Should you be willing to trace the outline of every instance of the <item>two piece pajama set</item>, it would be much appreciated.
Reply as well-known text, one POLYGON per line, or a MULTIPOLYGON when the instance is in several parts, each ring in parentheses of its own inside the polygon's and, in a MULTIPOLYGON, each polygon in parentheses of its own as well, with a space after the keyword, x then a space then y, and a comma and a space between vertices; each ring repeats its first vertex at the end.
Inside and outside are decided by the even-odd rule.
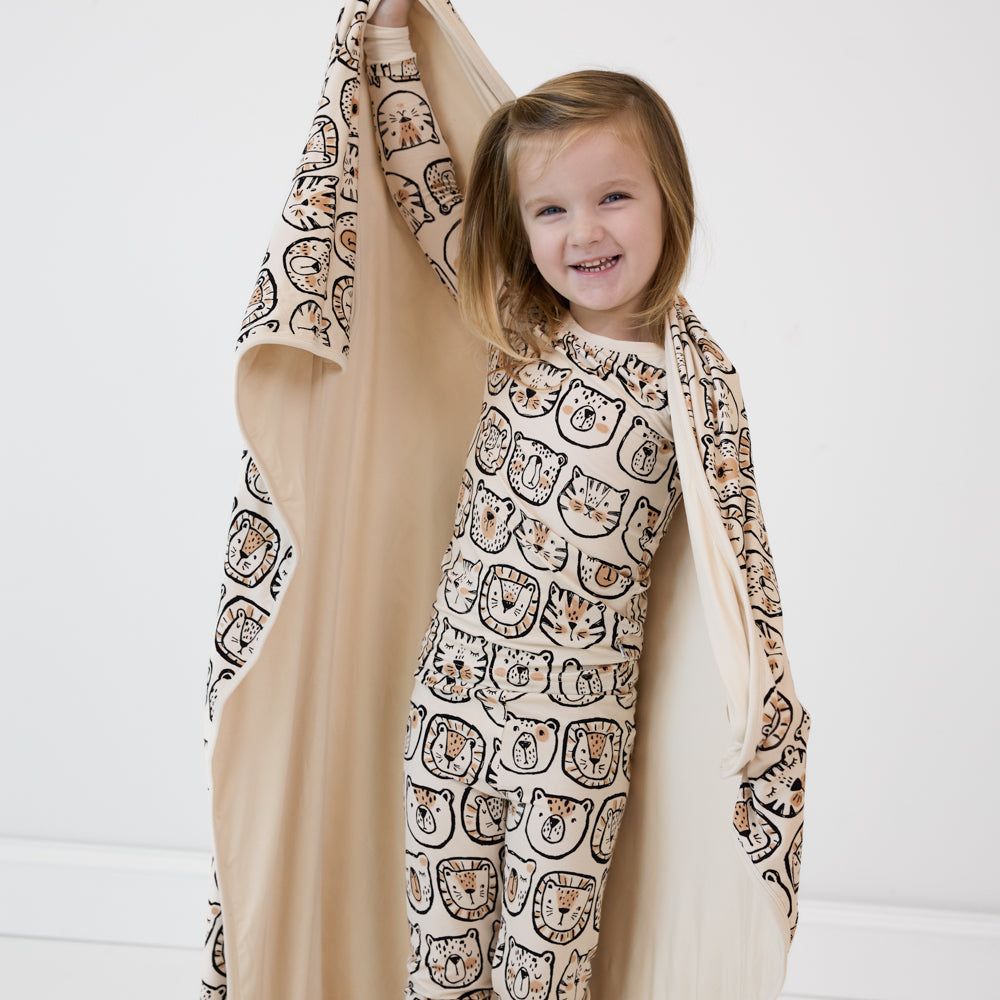
MULTIPOLYGON (((462 476, 453 532, 415 676, 404 742, 407 907, 411 938, 407 1000, 517 998, 541 995, 584 997, 598 938, 605 881, 629 786, 638 674, 651 561, 681 496, 669 414, 662 345, 618 341, 590 333, 566 320, 540 359, 505 370, 495 350, 490 357, 482 410, 462 476)), ((448 153, 429 107, 404 30, 369 27, 365 45, 382 166, 395 201, 441 278, 449 285, 459 225, 450 212, 461 203, 448 153)))

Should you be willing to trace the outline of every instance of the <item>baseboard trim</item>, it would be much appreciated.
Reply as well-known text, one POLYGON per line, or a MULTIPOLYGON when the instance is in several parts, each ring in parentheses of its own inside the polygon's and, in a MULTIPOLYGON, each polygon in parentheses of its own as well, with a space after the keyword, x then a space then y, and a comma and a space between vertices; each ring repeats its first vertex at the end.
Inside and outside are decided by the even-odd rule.
MULTIPOLYGON (((174 948, 199 948, 205 923, 210 859, 206 852, 73 843, 0 837, 0 935, 174 948)), ((987 1000, 995 995, 1000 939, 1000 915, 994 914, 815 900, 804 896, 800 901, 800 918, 783 995, 786 1000, 937 1000, 947 997, 987 1000)))

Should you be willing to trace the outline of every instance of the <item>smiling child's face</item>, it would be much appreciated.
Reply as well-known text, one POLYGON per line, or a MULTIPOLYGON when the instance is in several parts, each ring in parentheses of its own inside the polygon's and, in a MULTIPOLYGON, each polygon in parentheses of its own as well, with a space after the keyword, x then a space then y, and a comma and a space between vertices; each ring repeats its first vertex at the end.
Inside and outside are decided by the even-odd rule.
POLYGON ((551 155, 551 139, 528 139, 517 158, 518 202, 533 261, 546 282, 569 301, 570 314, 579 325, 593 333, 624 340, 646 339, 650 332, 635 329, 630 318, 642 308, 644 294, 657 270, 663 247, 664 231, 661 193, 644 155, 633 145, 606 128, 588 130, 555 155, 551 155))

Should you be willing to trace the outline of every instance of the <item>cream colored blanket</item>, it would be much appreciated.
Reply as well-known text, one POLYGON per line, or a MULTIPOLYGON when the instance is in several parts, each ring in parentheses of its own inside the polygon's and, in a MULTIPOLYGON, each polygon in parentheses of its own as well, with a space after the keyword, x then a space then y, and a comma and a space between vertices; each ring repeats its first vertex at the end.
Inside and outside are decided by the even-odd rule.
MULTIPOLYGON (((409 952, 403 875, 402 744, 413 670, 451 527, 455 492, 481 399, 484 355, 460 322, 453 299, 428 265, 389 197, 378 163, 361 43, 369 4, 349 0, 340 17, 319 108, 245 315, 238 346, 237 410, 246 445, 228 540, 225 574, 208 681, 205 738, 210 761, 215 858, 202 997, 244 1000, 390 1000, 402 996, 409 952)), ((781 605, 753 472, 748 425, 737 373, 680 296, 671 315, 666 358, 683 502, 655 559, 640 686, 629 805, 616 846, 591 988, 593 1000, 772 1000, 780 991, 797 911, 808 715, 796 697, 783 643, 781 605)), ((410 21, 423 78, 463 182, 479 129, 494 106, 512 96, 446 0, 421 0, 410 21)))

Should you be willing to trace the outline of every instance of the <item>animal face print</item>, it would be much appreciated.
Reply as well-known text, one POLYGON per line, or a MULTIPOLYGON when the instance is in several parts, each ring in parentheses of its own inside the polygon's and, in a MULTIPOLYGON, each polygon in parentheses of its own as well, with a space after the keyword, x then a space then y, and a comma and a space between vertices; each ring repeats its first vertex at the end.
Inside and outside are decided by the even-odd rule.
POLYGON ((624 813, 626 802, 626 795, 622 794, 609 797, 604 802, 595 820, 590 844, 592 855, 599 863, 606 864, 611 860, 614 845, 624 813))
POLYGON ((445 599, 449 608, 456 613, 465 614, 471 610, 474 604, 479 586, 483 564, 481 560, 474 562, 464 558, 457 552, 454 559, 448 567, 445 576, 445 599))
POLYGON ((526 824, 526 835, 533 849, 542 855, 551 858, 563 858, 580 844, 587 832, 590 812, 595 805, 588 799, 579 800, 566 796, 549 795, 541 789, 536 788, 528 808, 526 824))
POLYGON ((585 341, 574 333, 569 332, 562 337, 563 348, 572 362, 583 371, 593 374, 602 380, 607 378, 614 369, 617 354, 610 348, 598 347, 585 341))
POLYGON ((442 626, 441 635, 435 649, 432 665, 425 673, 423 682, 438 697, 444 700, 454 702, 468 701, 471 696, 471 688, 484 679, 488 657, 485 640, 468 634, 450 624, 445 617, 442 626))
POLYGON ((404 746, 404 759, 411 759, 418 746, 423 719, 426 714, 426 710, 423 706, 415 705, 411 702, 410 709, 407 719, 404 746))
POLYGON ((496 649, 491 670, 491 675, 496 684, 506 689, 526 688, 530 684, 532 691, 542 692, 546 689, 553 657, 552 652, 547 650, 540 653, 534 653, 501 645, 496 649))
POLYGON ((517 915, 521 913, 528 897, 533 874, 536 868, 535 861, 522 858, 506 847, 502 849, 504 885, 503 890, 503 904, 506 911, 512 915, 517 915))
POLYGON ((411 907, 418 912, 423 913, 428 911, 432 905, 433 897, 432 883, 430 875, 430 861, 425 853, 416 854, 406 851, 406 892, 408 901, 411 907))
POLYGON ((762 738, 757 747, 762 750, 772 749, 780 745, 787 733, 792 721, 792 709, 790 704, 777 687, 773 687, 764 708, 764 717, 762 729, 762 738))
POLYGON ((594 645, 602 640, 606 633, 604 618, 605 606, 598 602, 588 600, 552 583, 540 623, 543 631, 559 646, 585 648, 594 645))
POLYGON ((387 172, 385 176, 390 193, 398 209, 415 235, 425 223, 433 221, 433 216, 427 212, 418 187, 412 180, 395 173, 387 172))
POLYGON ((559 724, 555 719, 541 720, 519 717, 508 714, 504 729, 504 738, 501 744, 500 762, 504 768, 515 773, 532 774, 546 771, 553 760, 557 749, 559 724))
POLYGON ((619 491, 599 479, 587 476, 578 467, 574 466, 570 481, 559 494, 558 505, 560 514, 571 531, 582 537, 597 537, 610 534, 619 526, 623 505, 629 494, 629 490, 619 491))
POLYGON ((429 975, 434 982, 443 987, 456 988, 468 986, 478 978, 482 970, 483 960, 477 929, 471 928, 466 935, 434 938, 430 935, 426 936, 427 952, 426 962, 429 975))
POLYGON ((734 810, 733 824, 742 842, 744 849, 754 863, 763 861, 774 853, 781 844, 781 835, 765 814, 756 808, 753 791, 750 783, 743 783, 742 788, 742 797, 737 803, 734 810))
POLYGON ((427 143, 441 142, 436 132, 431 111, 426 101, 416 93, 404 90, 398 90, 391 93, 380 102, 377 114, 377 125, 386 161, 393 153, 427 143))
POLYGON ((727 383, 719 377, 708 380, 701 380, 704 390, 706 411, 710 417, 706 427, 719 435, 736 435, 739 431, 739 411, 734 397, 727 383))
POLYGON ((773 565, 767 557, 758 552, 750 552, 747 556, 748 593, 753 607, 762 611, 771 618, 781 614, 780 600, 773 565))
POLYGON ((522 364, 512 376, 510 388, 510 398, 515 410, 523 416, 530 417, 542 416, 550 412, 558 399, 559 394, 569 375, 568 371, 541 360, 532 363, 522 364))
POLYGON ((289 325, 293 333, 310 337, 325 346, 330 347, 329 329, 332 323, 323 314, 318 303, 308 301, 298 304, 289 320, 289 325))
POLYGON ((259 273, 253 290, 245 310, 242 325, 245 328, 261 320, 273 310, 277 300, 273 274, 264 267, 259 273))
POLYGON ((518 637, 528 633, 537 618, 539 599, 539 586, 536 580, 511 566, 495 565, 490 568, 482 585, 479 607, 480 619, 487 628, 506 638, 518 637))
POLYGON ((634 478, 650 483, 658 482, 663 476, 674 460, 674 450, 672 441, 652 430, 642 417, 636 416, 633 420, 632 427, 623 439, 618 452, 618 461, 621 468, 634 478))
POLYGON ((331 254, 331 240, 311 238, 293 243, 286 248, 283 259, 285 273, 291 284, 301 292, 322 297, 326 296, 331 254))
POLYGON ((596 889, 596 879, 570 872, 553 872, 542 878, 534 891, 532 915, 535 929, 542 938, 562 945, 580 935, 590 915, 596 889))
POLYGON ((423 764, 429 772, 440 778, 450 778, 470 784, 475 782, 483 764, 485 741, 478 729, 473 725, 453 716, 439 715, 433 717, 428 725, 423 747, 423 764))
POLYGON ((751 782, 756 800, 765 808, 772 813, 779 816, 795 816, 801 811, 804 801, 804 788, 805 750, 792 746, 786 746, 783 752, 783 757, 751 782))
POLYGON ((267 613, 251 601, 241 598, 235 598, 224 607, 217 624, 216 633, 216 649, 232 664, 241 668, 256 651, 256 642, 268 617, 267 613))
POLYGON ((512 936, 507 939, 504 969, 504 979, 509 996, 519 999, 536 997, 543 1000, 549 996, 555 956, 553 952, 535 953, 517 942, 512 936))
POLYGON ((357 201, 358 161, 359 150, 356 144, 348 142, 348 149, 344 159, 341 194, 344 199, 350 201, 357 201))
POLYGON ((212 987, 202 981, 202 988, 200 996, 200 1000, 226 1000, 227 985, 221 985, 216 987, 212 987))
POLYGON ((665 369, 644 362, 631 353, 615 370, 615 374, 628 393, 639 405, 661 411, 667 404, 667 386, 665 369))
POLYGON ((406 780, 405 805, 407 827, 417 842, 427 847, 439 847, 450 839, 454 830, 454 816, 452 808, 453 795, 449 789, 436 790, 430 787, 415 785, 407 775, 406 780))
POLYGON ((498 881, 496 870, 487 858, 452 858, 440 862, 437 870, 438 882, 441 898, 449 912, 458 919, 471 921, 480 919, 493 909, 497 899, 498 881))
POLYGON ((605 787, 613 782, 617 774, 620 761, 622 733, 621 727, 615 720, 595 718, 571 723, 567 730, 563 764, 564 772, 578 783, 588 788, 605 787))
POLYGON ((628 554, 639 563, 644 562, 648 556, 651 545, 661 513, 659 509, 652 507, 646 497, 640 497, 628 519, 624 533, 624 542, 628 554))
POLYGON ((509 523, 515 512, 515 504, 510 500, 501 498, 481 482, 477 483, 472 505, 472 518, 469 530, 473 541, 479 548, 488 553, 495 554, 503 550, 510 540, 510 530, 509 523))
POLYGON ((462 804, 462 822, 464 831, 474 842, 484 844, 495 844, 503 841, 504 837, 505 800, 502 796, 487 795, 470 787, 465 793, 462 804))
POLYGON ((621 400, 611 398, 585 386, 581 380, 574 379, 559 404, 557 426, 562 437, 571 442, 585 448, 592 448, 604 445, 612 438, 625 408, 625 403, 621 400))
POLYGON ((537 505, 543 505, 551 495, 562 467, 567 461, 566 455, 556 452, 543 442, 524 437, 519 432, 515 432, 513 452, 508 470, 508 477, 511 487, 518 496, 530 503, 537 505))
MULTIPOLYGON (((296 171, 296 176, 317 171, 327 171, 336 164, 338 149, 338 138, 336 126, 332 119, 326 115, 318 114, 314 119, 313 124, 296 171)), ((308 228, 302 225, 297 228, 308 228)), ((292 225, 297 225, 289 219, 292 225)))
POLYGON ((566 565, 568 553, 566 540, 542 522, 523 515, 515 531, 515 537, 522 554, 529 565, 542 570, 560 570, 566 565))
POLYGON ((474 447, 476 463, 483 472, 492 475, 500 469, 506 460, 512 441, 512 432, 508 421, 496 408, 490 407, 480 423, 474 447))
POLYGON ((622 595, 632 586, 632 570, 628 565, 617 566, 594 557, 586 556, 581 552, 579 558, 579 578, 583 588, 595 596, 605 598, 614 598, 622 595))
POLYGON ((616 665, 610 664, 583 667, 571 660, 565 667, 575 664, 569 669, 558 670, 556 687, 550 692, 550 697, 559 704, 582 706, 598 700, 615 689, 616 683, 616 665))
POLYGON ((472 507, 472 489, 473 485, 470 473, 466 470, 463 474, 456 506, 455 519, 453 535, 457 538, 464 534, 466 523, 472 507))
POLYGON ((248 510, 241 510, 231 522, 225 567, 226 574, 246 586, 256 586, 270 571, 278 554, 279 542, 277 532, 268 521, 248 510))
POLYGON ((585 952, 580 952, 574 949, 566 967, 560 976, 557 986, 556 1000, 585 1000, 588 996, 588 985, 592 975, 592 962, 597 950, 596 946, 585 952))
POLYGON ((311 175, 307 174, 296 179, 287 199, 282 216, 289 224, 298 229, 308 231, 331 227, 333 222, 336 203, 336 191, 337 179, 333 177, 311 175))
POLYGON ((462 203, 463 198, 457 183, 453 163, 449 157, 431 162, 424 170, 424 179, 427 187, 443 215, 448 215, 453 208, 462 203))
POLYGON ((356 264, 357 226, 357 214, 353 212, 344 212, 336 218, 335 229, 335 249, 338 257, 353 270, 356 264))

